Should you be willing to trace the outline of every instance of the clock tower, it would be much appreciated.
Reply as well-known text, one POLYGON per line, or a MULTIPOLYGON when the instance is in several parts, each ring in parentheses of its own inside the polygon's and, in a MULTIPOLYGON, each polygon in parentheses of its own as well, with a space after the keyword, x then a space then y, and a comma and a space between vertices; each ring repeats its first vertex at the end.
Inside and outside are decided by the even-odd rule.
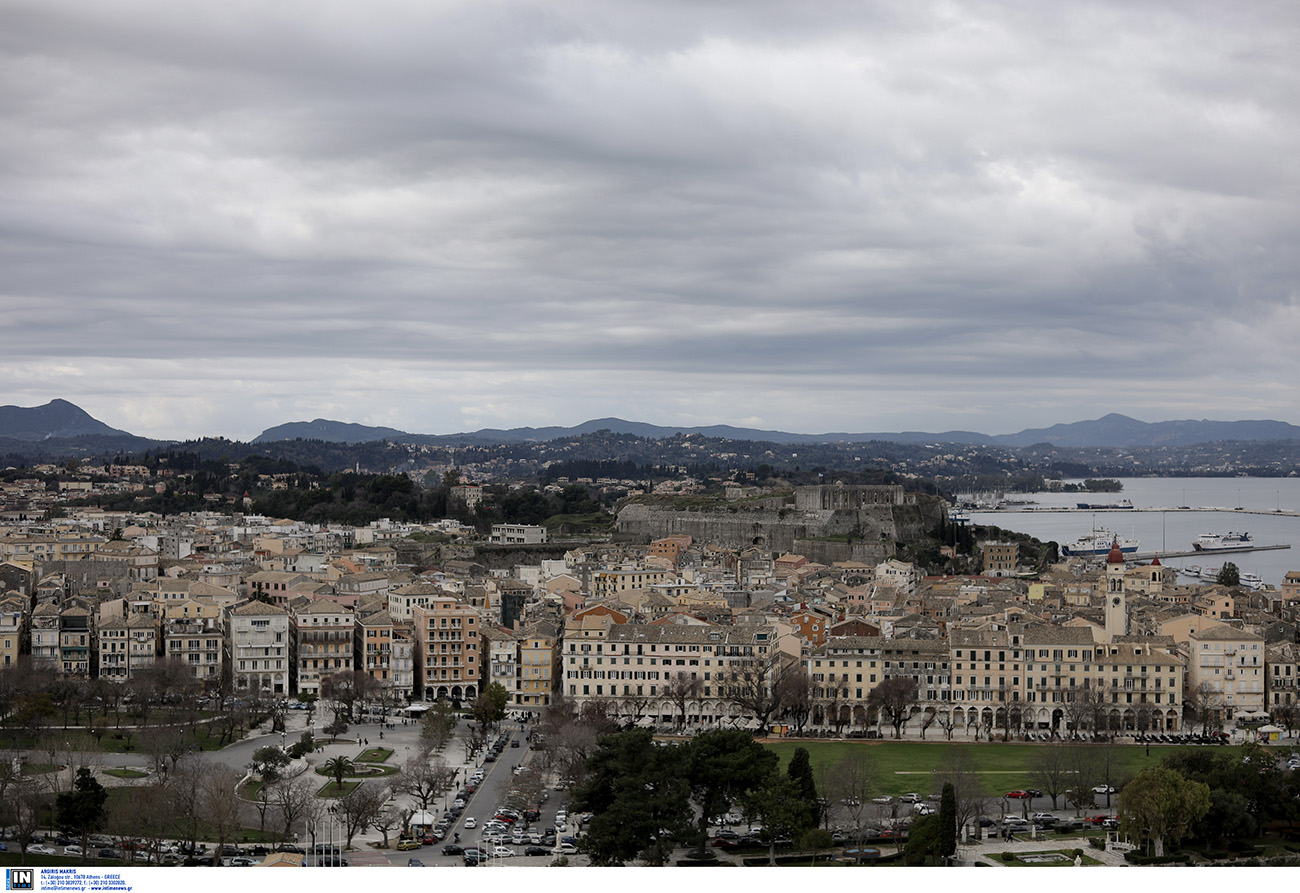
POLYGON ((1112 546, 1106 561, 1105 607, 1104 612, 1106 637, 1108 642, 1113 642, 1116 637, 1126 635, 1128 628, 1125 588, 1125 566, 1123 554, 1116 541, 1112 546))

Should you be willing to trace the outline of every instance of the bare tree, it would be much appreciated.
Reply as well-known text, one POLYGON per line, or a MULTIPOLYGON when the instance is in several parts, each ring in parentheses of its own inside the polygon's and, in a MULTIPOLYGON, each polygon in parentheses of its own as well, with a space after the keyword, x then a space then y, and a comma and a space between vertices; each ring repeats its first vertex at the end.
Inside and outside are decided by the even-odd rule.
POLYGON ((337 801, 339 815, 343 821, 346 834, 346 847, 351 848, 353 837, 368 826, 386 803, 391 793, 387 788, 365 782, 361 782, 345 796, 337 801))
POLYGON ((241 823, 241 801, 235 790, 240 776, 214 764, 210 764, 205 769, 199 782, 199 801, 201 812, 217 842, 213 864, 220 864, 221 850, 237 831, 241 823))
POLYGON ((932 707, 922 710, 922 717, 919 730, 921 740, 925 740, 925 734, 928 728, 936 723, 938 716, 937 710, 932 707))
POLYGON ((22 864, 25 864, 26 853, 36 833, 45 814, 48 800, 43 793, 29 785, 25 785, 5 803, 13 811, 9 826, 13 832, 20 851, 22 864))
POLYGON ((827 777, 826 794, 832 812, 843 812, 849 817, 857 840, 861 842, 864 829, 863 819, 873 794, 879 789, 879 768, 873 755, 866 748, 854 748, 832 766, 827 777))
POLYGON ((1185 695, 1183 707, 1185 717, 1192 723, 1200 722, 1202 735, 1208 734, 1212 725, 1217 726, 1225 703, 1223 694, 1217 690, 1208 682, 1202 682, 1196 688, 1185 695))
POLYGON ((909 717, 909 710, 916 700, 917 682, 913 677, 898 676, 886 678, 872 690, 868 699, 868 705, 880 711, 882 715, 888 716, 894 731, 894 738, 901 738, 901 729, 909 717))
POLYGON ((293 838, 293 827, 306 819, 315 801, 315 792, 316 784, 311 780, 301 777, 293 779, 282 779, 272 787, 272 797, 281 817, 284 838, 293 838))
POLYGON ((801 735, 813 709, 812 681, 806 672, 800 667, 785 675, 778 685, 777 696, 782 708, 782 717, 788 720, 795 728, 796 735, 801 735))
POLYGON ((676 721, 677 730, 681 731, 686 722, 686 712, 688 702, 699 697, 702 690, 702 681, 696 674, 679 671, 669 679, 661 690, 663 697, 675 707, 677 716, 676 721))
POLYGON ((448 766, 441 759, 431 758, 424 758, 417 754, 406 761, 401 771, 393 780, 393 789, 400 793, 408 794, 420 804, 420 809, 427 811, 431 803, 439 798, 454 786, 459 770, 448 766))
POLYGON ((722 700, 740 708, 753 716, 760 735, 767 731, 770 718, 780 708, 779 687, 783 675, 779 654, 768 658, 753 658, 733 662, 728 669, 719 674, 718 687, 722 700))
POLYGON ((327 702, 334 715, 335 722, 353 722, 355 708, 374 698, 380 690, 379 682, 364 671, 344 671, 321 678, 321 698, 327 702))
MULTIPOLYGON (((1036 749, 1030 760, 1030 776, 1052 800, 1052 808, 1056 810, 1059 797, 1075 785, 1080 758, 1075 752, 1080 747, 1058 742, 1054 742, 1036 749)), ((1027 813, 1028 800, 1022 801, 1027 813)))
POLYGON ((945 784, 951 784, 955 795, 957 828, 964 828, 988 810, 989 795, 979 775, 969 746, 952 746, 943 752, 933 783, 940 792, 945 784))

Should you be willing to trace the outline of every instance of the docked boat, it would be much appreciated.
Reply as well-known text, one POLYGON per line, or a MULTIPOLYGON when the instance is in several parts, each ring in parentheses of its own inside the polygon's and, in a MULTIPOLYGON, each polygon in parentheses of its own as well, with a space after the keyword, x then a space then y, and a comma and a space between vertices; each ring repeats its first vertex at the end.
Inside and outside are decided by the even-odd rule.
POLYGON ((1192 544, 1194 550, 1207 552, 1244 549, 1252 546, 1253 542, 1251 535, 1247 533, 1229 532, 1225 534, 1215 534, 1209 533, 1198 536, 1192 544))
POLYGON ((1247 572, 1241 572, 1239 575, 1239 584, 1244 587, 1254 590, 1258 590, 1264 587, 1264 581, 1259 575, 1247 572))
POLYGON ((1087 503, 1081 502, 1077 503, 1077 509, 1108 510, 1134 509, 1134 506, 1131 500, 1125 499, 1118 503, 1108 503, 1104 504, 1096 503, 1087 503))
POLYGON ((1217 582, 1218 577, 1221 570, 1221 567, 1208 567, 1200 569, 1200 579, 1210 582, 1217 582))
POLYGON ((1136 552, 1139 545, 1138 540, 1121 536, 1106 528, 1100 527, 1082 536, 1073 543, 1062 547, 1063 554, 1073 556, 1107 555, 1111 551, 1112 547, 1117 545, 1122 553, 1126 554, 1136 552))

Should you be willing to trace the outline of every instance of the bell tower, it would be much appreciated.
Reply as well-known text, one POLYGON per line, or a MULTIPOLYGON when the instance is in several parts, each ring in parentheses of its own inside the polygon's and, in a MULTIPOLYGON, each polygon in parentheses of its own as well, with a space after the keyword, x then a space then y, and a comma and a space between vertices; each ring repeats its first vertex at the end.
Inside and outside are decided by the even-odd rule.
POLYGON ((1107 556, 1104 618, 1107 641, 1112 643, 1116 637, 1126 635, 1128 631, 1128 627, 1125 585, 1125 566, 1123 554, 1116 541, 1107 556))

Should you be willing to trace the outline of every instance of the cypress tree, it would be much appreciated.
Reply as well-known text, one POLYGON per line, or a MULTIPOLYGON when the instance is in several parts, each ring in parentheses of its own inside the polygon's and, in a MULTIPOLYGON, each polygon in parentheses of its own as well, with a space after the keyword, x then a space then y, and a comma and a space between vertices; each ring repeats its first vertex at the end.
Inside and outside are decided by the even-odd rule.
POLYGON ((939 855, 946 857, 956 854, 957 838, 957 814, 955 790, 951 783, 945 783, 942 788, 940 806, 938 815, 940 824, 939 855))
POLYGON ((787 775, 795 784, 799 792, 800 800, 806 804, 809 818, 807 827, 817 827, 820 819, 820 808, 808 750, 803 747, 797 747, 787 767, 787 775))

